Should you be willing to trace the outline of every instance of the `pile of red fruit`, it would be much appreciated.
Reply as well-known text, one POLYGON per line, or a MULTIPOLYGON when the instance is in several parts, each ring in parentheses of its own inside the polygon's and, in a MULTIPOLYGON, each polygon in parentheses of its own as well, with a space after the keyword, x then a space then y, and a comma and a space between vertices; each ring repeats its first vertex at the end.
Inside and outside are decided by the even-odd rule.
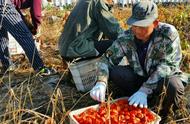
POLYGON ((79 124, 150 124, 150 123, 155 121, 156 117, 151 111, 145 108, 134 107, 134 106, 129 105, 127 99, 120 99, 115 102, 110 104, 106 103, 101 103, 98 109, 92 108, 90 108, 83 112, 78 115, 73 115, 73 117, 77 120, 79 124))

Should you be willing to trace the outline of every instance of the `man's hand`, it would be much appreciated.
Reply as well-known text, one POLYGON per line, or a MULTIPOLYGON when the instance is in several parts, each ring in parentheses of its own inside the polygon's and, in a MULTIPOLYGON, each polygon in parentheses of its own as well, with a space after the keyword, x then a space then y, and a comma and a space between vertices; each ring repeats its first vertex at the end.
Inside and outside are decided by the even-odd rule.
POLYGON ((36 35, 37 33, 37 29, 34 27, 33 26, 30 30, 33 35, 36 35))
MULTIPOLYGON (((33 38, 36 39, 38 39, 40 37, 41 33, 40 26, 38 29, 34 29, 34 32, 31 34, 33 34, 33 38)), ((31 32, 32 32, 32 31, 31 30, 31 32)))
POLYGON ((105 82, 97 82, 95 86, 94 86, 90 92, 90 96, 95 100, 99 101, 100 102, 104 102, 105 100, 106 85, 105 82))
POLYGON ((141 87, 140 89, 129 98, 129 105, 132 105, 136 107, 139 106, 141 108, 147 108, 148 107, 147 102, 147 98, 148 94, 152 93, 152 90, 144 87, 141 87))

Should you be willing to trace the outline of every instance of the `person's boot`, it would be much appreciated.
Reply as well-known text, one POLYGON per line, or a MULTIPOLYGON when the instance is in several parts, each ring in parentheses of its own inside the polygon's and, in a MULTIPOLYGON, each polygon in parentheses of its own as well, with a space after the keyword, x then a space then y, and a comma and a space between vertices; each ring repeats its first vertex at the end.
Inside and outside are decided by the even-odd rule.
POLYGON ((44 68, 40 68, 37 72, 37 76, 38 75, 42 77, 44 76, 48 76, 52 75, 57 74, 57 71, 55 69, 47 67, 42 67, 44 68))

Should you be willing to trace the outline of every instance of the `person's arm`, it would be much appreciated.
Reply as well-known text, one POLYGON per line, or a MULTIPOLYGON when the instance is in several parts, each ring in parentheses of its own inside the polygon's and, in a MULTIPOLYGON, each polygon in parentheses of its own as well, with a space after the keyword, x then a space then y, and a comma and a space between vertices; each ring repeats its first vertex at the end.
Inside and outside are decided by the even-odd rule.
POLYGON ((107 83, 109 76, 109 72, 108 68, 110 68, 114 65, 118 65, 122 59, 125 55, 123 50, 125 49, 126 51, 127 47, 125 42, 126 41, 125 37, 122 37, 113 42, 112 46, 104 53, 106 54, 103 54, 100 61, 98 65, 97 80, 98 81, 104 82, 107 83), (122 49, 121 47, 122 45, 122 49))
POLYGON ((105 0, 98 0, 98 3, 96 5, 95 10, 96 8, 95 13, 96 17, 98 22, 97 22, 101 31, 102 31, 104 35, 108 37, 110 39, 111 39, 115 40, 118 36, 119 34, 123 32, 123 31, 118 22, 114 17, 109 7, 104 1, 105 0))
POLYGON ((102 102, 106 101, 105 100, 105 95, 107 84, 108 79, 109 75, 109 71, 108 68, 109 68, 113 65, 117 65, 121 60, 124 56, 124 54, 121 48, 120 44, 117 43, 121 41, 122 40, 126 40, 122 38, 121 38, 117 40, 113 43, 113 44, 106 52, 101 58, 101 59, 98 65, 97 78, 96 84, 92 89, 90 92, 90 96, 95 100, 102 102))
POLYGON ((170 31, 170 35, 168 39, 164 41, 163 42, 164 45, 163 46, 160 50, 160 63, 157 67, 152 73, 146 82, 144 82, 143 87, 154 89, 157 86, 156 81, 157 83, 160 79, 173 75, 174 72, 179 69, 180 63, 182 58, 182 54, 181 50, 180 41, 179 35, 176 29, 172 29, 173 32, 170 31))
POLYGON ((31 0, 33 1, 31 7, 30 11, 33 25, 36 31, 37 34, 37 32, 38 27, 41 23, 41 19, 42 13, 41 15, 42 10, 41 3, 42 5, 42 1, 40 0, 31 0))

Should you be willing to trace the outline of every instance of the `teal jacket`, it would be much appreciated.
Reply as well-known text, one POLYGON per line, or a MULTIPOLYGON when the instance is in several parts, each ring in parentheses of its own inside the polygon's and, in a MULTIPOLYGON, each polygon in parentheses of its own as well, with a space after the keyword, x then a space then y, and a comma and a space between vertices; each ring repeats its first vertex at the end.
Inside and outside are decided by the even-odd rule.
POLYGON ((154 33, 150 41, 147 52, 145 60, 144 67, 145 69, 143 70, 139 61, 137 51, 136 53, 136 48, 134 35, 130 29, 127 31, 119 38, 117 40, 106 52, 101 58, 101 62, 99 64, 98 76, 98 80, 101 81, 107 82, 109 76, 109 72, 108 68, 118 64, 124 56, 126 56, 129 66, 133 69, 135 73, 141 76, 147 77, 149 79, 142 85, 145 87, 153 89, 156 88, 157 84, 158 81, 163 78, 169 77, 175 75, 179 76, 180 79, 185 82, 189 82, 188 80, 188 76, 183 73, 180 69, 180 64, 182 57, 179 34, 178 33, 174 26, 164 23, 159 23, 159 25, 154 31, 154 33))
POLYGON ((104 1, 105 0, 79 0, 78 2, 72 11, 65 24, 64 29, 59 40, 59 48, 61 56, 70 58, 85 57, 96 56, 96 51, 94 45, 94 41, 98 41, 98 40, 102 33, 107 37, 114 40, 116 39, 120 31, 122 31, 117 20, 114 18, 110 8, 104 1))

